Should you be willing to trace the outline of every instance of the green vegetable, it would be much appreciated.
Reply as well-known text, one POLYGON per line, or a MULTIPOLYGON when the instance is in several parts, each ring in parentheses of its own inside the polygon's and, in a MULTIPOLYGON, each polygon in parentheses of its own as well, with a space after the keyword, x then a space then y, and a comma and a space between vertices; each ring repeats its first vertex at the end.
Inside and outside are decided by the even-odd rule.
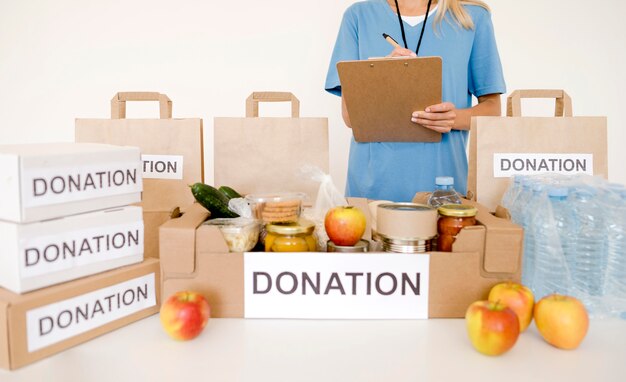
POLYGON ((242 198, 242 195, 232 188, 228 186, 222 186, 217 189, 229 199, 238 198, 242 198))
POLYGON ((191 191, 195 199, 205 208, 210 211, 212 218, 232 218, 240 216, 228 209, 228 198, 222 193, 213 187, 202 183, 196 183, 191 186, 191 191))

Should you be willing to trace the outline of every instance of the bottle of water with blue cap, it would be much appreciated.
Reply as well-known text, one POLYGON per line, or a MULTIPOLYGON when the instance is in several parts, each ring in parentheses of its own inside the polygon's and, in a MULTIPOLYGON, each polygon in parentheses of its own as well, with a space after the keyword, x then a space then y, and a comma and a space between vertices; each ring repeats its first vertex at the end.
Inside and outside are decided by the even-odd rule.
POLYGON ((546 199, 545 189, 546 187, 544 183, 540 181, 532 182, 532 190, 526 203, 526 208, 523 208, 519 218, 524 229, 523 247, 524 251, 522 265, 522 283, 528 287, 534 290, 535 256, 535 227, 537 223, 541 226, 542 222, 537 222, 535 218, 540 206, 546 199))
POLYGON ((534 233, 535 267, 535 286, 534 290, 535 298, 539 299, 552 293, 569 294, 571 287, 571 277, 570 270, 571 264, 568 264, 568 255, 571 255, 571 246, 572 238, 570 232, 574 223, 571 206, 567 203, 568 187, 550 186, 547 190, 547 199, 537 206, 533 229, 534 233))
POLYGON ((626 188, 621 185, 610 184, 609 191, 611 196, 607 222, 607 239, 608 243, 607 266, 607 278, 606 282, 607 294, 610 298, 608 303, 611 316, 619 316, 626 320, 626 188))
POLYGON ((511 218, 513 222, 519 225, 523 225, 524 221, 523 216, 526 211, 527 206, 532 195, 532 186, 537 180, 530 177, 525 177, 521 179, 521 188, 517 197, 513 202, 511 206, 510 212, 511 218))
POLYGON ((574 217, 576 224, 573 228, 572 233, 575 238, 572 250, 573 257, 572 261, 574 265, 572 270, 573 286, 575 292, 580 298, 591 313, 596 315, 600 313, 602 303, 601 299, 605 292, 604 288, 607 262, 606 233, 604 217, 606 212, 598 199, 598 190, 590 186, 582 184, 573 188, 568 197, 568 202, 572 205, 574 217))
POLYGON ((459 194, 455 191, 454 187, 454 178, 447 176, 443 176, 439 177, 436 177, 435 182, 436 188, 431 195, 427 203, 432 207, 437 208, 442 205, 449 204, 462 204, 461 198, 459 194))
POLYGON ((524 177, 524 175, 515 175, 512 180, 509 186, 505 192, 502 198, 501 205, 511 211, 512 206, 519 195, 521 191, 522 187, 522 180, 524 177))

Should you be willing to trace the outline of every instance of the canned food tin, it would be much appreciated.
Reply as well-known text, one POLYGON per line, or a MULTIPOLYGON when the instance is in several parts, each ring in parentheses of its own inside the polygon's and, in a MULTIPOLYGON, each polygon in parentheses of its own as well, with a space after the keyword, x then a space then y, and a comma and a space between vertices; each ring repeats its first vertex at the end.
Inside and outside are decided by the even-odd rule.
POLYGON ((330 240, 328 240, 327 245, 327 252, 331 252, 354 253, 361 253, 369 251, 369 241, 361 239, 358 243, 353 246, 340 246, 336 245, 330 240))

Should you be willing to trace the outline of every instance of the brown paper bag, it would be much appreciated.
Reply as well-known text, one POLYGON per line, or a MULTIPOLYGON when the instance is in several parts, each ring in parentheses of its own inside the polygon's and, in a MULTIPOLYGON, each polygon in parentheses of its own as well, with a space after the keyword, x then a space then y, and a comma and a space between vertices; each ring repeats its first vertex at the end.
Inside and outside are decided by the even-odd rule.
POLYGON ((111 119, 75 119, 75 142, 91 142, 140 147, 143 163, 143 191, 141 205, 144 211, 145 239, 145 256, 158 257, 158 226, 169 219, 170 211, 176 206, 187 206, 193 203, 194 199, 187 185, 203 181, 203 161, 202 120, 198 118, 172 119, 172 102, 166 95, 153 92, 119 92, 111 99, 111 119), (160 119, 126 119, 126 101, 158 101, 160 106, 160 119))
POLYGON ((473 117, 471 123, 469 155, 468 197, 488 207, 491 211, 495 211, 509 183, 509 178, 514 175, 527 175, 547 173, 575 174, 580 172, 608 178, 607 139, 607 117, 573 117, 571 98, 562 90, 516 90, 507 99, 507 117, 473 117), (521 117, 521 102, 521 98, 556 98, 555 117, 521 117))
POLYGON ((228 185, 243 194, 290 191, 304 192, 310 197, 309 201, 315 201, 319 183, 300 176, 300 168, 305 165, 317 166, 328 174, 329 168, 328 137, 328 118, 299 118, 299 101, 292 93, 278 92, 255 92, 246 100, 246 118, 235 118, 215 117, 214 122, 214 169, 215 186, 228 185), (291 102, 292 118, 276 117, 258 117, 258 102, 291 102))

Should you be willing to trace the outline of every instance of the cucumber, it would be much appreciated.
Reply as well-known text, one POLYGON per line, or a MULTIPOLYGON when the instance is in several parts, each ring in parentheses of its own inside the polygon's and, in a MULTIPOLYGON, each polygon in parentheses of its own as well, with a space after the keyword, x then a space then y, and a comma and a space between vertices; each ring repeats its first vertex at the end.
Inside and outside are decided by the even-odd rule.
POLYGON ((232 218, 239 217, 239 215, 233 212, 228 209, 228 198, 223 194, 212 186, 201 183, 196 183, 191 186, 191 191, 195 199, 210 212, 212 218, 232 218))
POLYGON ((232 188, 228 186, 222 186, 217 189, 229 199, 238 198, 242 198, 242 195, 232 188))

